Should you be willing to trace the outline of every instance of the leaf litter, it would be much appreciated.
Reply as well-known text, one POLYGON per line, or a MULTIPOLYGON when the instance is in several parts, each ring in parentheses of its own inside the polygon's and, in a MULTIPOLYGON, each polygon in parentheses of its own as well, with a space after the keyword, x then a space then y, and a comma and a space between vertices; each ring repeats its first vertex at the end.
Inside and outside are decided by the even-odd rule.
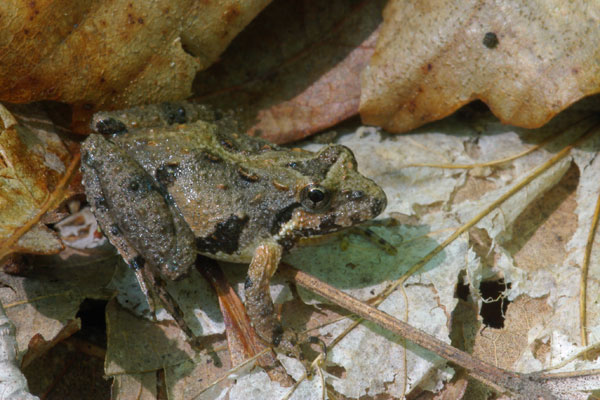
MULTIPOLYGON (((314 246, 299 249, 286 257, 286 261, 364 301, 373 297, 436 247, 437 243, 492 201, 505 193, 526 174, 541 164, 587 127, 581 121, 587 114, 575 110, 561 116, 544 128, 533 131, 512 128, 500 124, 488 115, 479 116, 477 123, 485 128, 479 129, 463 126, 459 135, 455 129, 461 125, 459 118, 453 118, 407 136, 390 136, 375 128, 363 128, 340 136, 337 141, 354 149, 361 170, 384 186, 390 203, 380 226, 372 226, 373 230, 398 248, 398 256, 386 254, 360 236, 330 238, 314 246), (436 168, 399 168, 399 163, 406 165, 422 161, 435 162, 431 155, 444 154, 440 161, 457 160, 461 162, 479 163, 521 152, 547 140, 549 136, 556 136, 555 140, 536 151, 499 167, 446 172, 454 185, 441 186, 437 198, 402 196, 402 192, 418 181, 427 182, 427 171, 431 171, 431 179, 439 180, 440 170, 436 168), (495 189, 471 194, 456 205, 452 202, 471 179, 489 181, 495 189), (388 226, 384 223, 399 217, 399 210, 410 216, 419 216, 421 224, 388 226), (477 146, 477 157, 463 149, 477 146), (343 240, 349 240, 349 245, 342 246, 343 240), (572 131, 560 136, 570 126, 572 131), (395 191, 388 190, 391 184, 395 185, 395 191), (396 175, 399 182, 391 183, 396 175), (456 133, 441 135, 443 131, 456 133)), ((488 265, 471 249, 468 235, 462 235, 428 263, 424 269, 408 279, 402 292, 395 291, 380 305, 383 310, 447 342, 452 312, 456 306, 455 289, 464 271, 474 299, 480 305, 484 301, 478 293, 481 281, 500 276, 511 286, 503 296, 512 301, 528 298, 548 300, 549 305, 543 309, 550 315, 556 308, 548 293, 563 284, 564 274, 560 269, 549 273, 548 268, 536 272, 515 264, 510 253, 501 246, 511 238, 510 228, 528 206, 559 182, 571 165, 572 159, 567 157, 546 171, 476 225, 493 239, 489 250, 498 261, 495 265, 488 265)), ((398 398, 417 387, 438 391, 452 375, 443 359, 414 346, 370 323, 363 323, 328 352, 328 362, 343 368, 343 378, 325 371, 326 380, 339 393, 350 398, 383 394, 398 398)), ((528 345, 521 349, 516 361, 504 367, 522 372, 534 372, 551 366, 550 359, 535 368, 519 368, 518 360, 527 358, 537 341, 552 342, 548 338, 531 336, 540 328, 530 327, 528 345)), ((350 323, 346 320, 324 325, 319 331, 320 337, 333 338, 350 323)), ((264 381, 255 385, 245 380, 243 393, 264 393, 264 381)), ((299 288, 302 301, 323 307, 318 297, 299 288)), ((575 284, 570 290, 576 298, 580 285, 567 273, 568 282, 575 284)), ((565 353, 563 341, 556 340, 554 353, 565 353)), ((588 141, 583 149, 575 150, 589 154, 594 141, 588 141)), ((571 310, 569 323, 578 325, 571 310)), ((238 393, 239 381, 228 393, 238 393)), ((313 398, 320 398, 320 391, 315 388, 313 398)), ((576 335, 571 337, 574 349, 578 340, 576 335)), ((308 143, 307 148, 314 150, 318 145, 308 143)), ((595 363, 587 362, 586 368, 594 367, 595 363)), ((573 266, 565 265, 566 270, 573 270, 573 266)), ((546 330, 559 330, 553 325, 546 330)), ((562 319, 559 325, 568 326, 562 319)))
MULTIPOLYGON (((585 112, 574 110, 562 114, 546 127, 531 131, 503 126, 485 112, 468 125, 459 115, 405 136, 391 136, 376 128, 362 128, 339 135, 336 141, 354 149, 361 172, 374 178, 388 192, 389 206, 381 220, 370 228, 397 248, 396 256, 382 251, 362 236, 332 237, 293 252, 285 260, 366 302, 377 295, 476 213, 508 190, 526 174, 544 162, 585 129, 585 112), (459 170, 409 166, 418 162, 477 164, 519 153, 548 140, 552 135, 557 139, 520 158, 498 165, 459 170), (419 197, 411 188, 419 184, 427 195, 419 197)), ((534 326, 525 326, 526 342, 507 365, 501 352, 495 362, 513 371, 532 372, 550 368, 581 350, 578 328, 579 269, 573 264, 580 263, 589 228, 590 209, 594 209, 597 185, 595 149, 599 146, 598 139, 590 139, 519 192, 476 226, 490 237, 489 254, 473 251, 470 235, 463 234, 408 280, 402 290, 393 292, 380 306, 383 310, 450 344, 451 315, 456 305, 455 290, 462 272, 478 306, 484 301, 478 293, 480 282, 501 277, 511 286, 504 295, 510 302, 507 324, 516 305, 534 301, 543 305, 534 326), (577 193, 578 229, 568 241, 569 253, 562 263, 531 270, 515 261, 514 252, 507 249, 516 233, 510 230, 526 209, 559 182, 573 164, 581 171, 577 193), (540 343, 547 347, 546 353, 539 353, 540 343)), ((226 347, 212 346, 217 353, 191 351, 181 332, 164 317, 158 326, 128 314, 123 305, 145 316, 149 315, 134 279, 110 267, 82 268, 82 260, 51 273, 61 275, 59 287, 48 274, 36 272, 34 280, 3 275, 2 301, 21 332, 18 341, 21 358, 33 336, 41 332, 45 340, 53 340, 75 315, 80 302, 86 297, 108 298, 104 286, 112 279, 112 289, 118 288, 120 305, 113 301, 107 311, 109 338, 106 375, 117 377, 120 387, 152 371, 165 369, 170 396, 198 394, 208 382, 205 364, 213 364, 213 377, 221 376, 228 368, 226 347), (164 349, 178 349, 168 354, 155 347, 164 338, 164 349), (202 384, 188 384, 199 377, 202 384), (87 279, 95 284, 81 285, 87 279)), ((349 398, 384 395, 400 398, 418 386, 434 391, 440 390, 453 373, 444 360, 370 323, 363 323, 328 351, 328 360, 323 371, 326 382, 337 392, 349 398), (344 374, 335 373, 333 365, 343 369, 344 374)), ((175 297, 198 321, 190 323, 197 332, 216 338, 223 328, 216 299, 201 277, 190 282, 173 282, 175 297)), ((232 387, 215 387, 197 398, 217 398, 229 393, 230 398, 240 398, 255 393, 284 395, 290 391, 273 382, 267 383, 260 368, 254 368, 247 377, 242 373, 232 387)), ((322 398, 319 378, 305 381, 289 398, 322 398)), ((348 320, 327 323, 317 331, 328 342, 350 324, 348 320)), ((312 293, 298 288, 299 295, 318 314, 329 306, 312 293)), ((596 362, 579 359, 562 367, 562 371, 598 368, 596 362)), ((246 266, 225 269, 229 279, 242 286, 246 266)), ((274 284, 273 295, 285 304, 291 298, 284 284, 274 284)), ((597 324, 589 324, 589 343, 597 343, 597 324)), ((589 321, 596 321, 598 311, 593 303, 588 310, 589 321)), ((598 290, 593 282, 589 286, 590 296, 598 290)), ((309 143, 304 146, 313 150, 320 145, 309 143)))

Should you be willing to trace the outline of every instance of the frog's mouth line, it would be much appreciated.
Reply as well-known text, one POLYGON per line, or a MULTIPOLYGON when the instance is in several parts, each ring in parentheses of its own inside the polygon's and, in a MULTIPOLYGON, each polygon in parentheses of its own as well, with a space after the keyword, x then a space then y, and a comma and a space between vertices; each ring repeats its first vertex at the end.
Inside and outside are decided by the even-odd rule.
POLYGON ((302 206, 299 202, 296 202, 291 204, 285 208, 277 212, 273 221, 270 231, 272 235, 278 234, 281 230, 284 225, 291 220, 295 209, 302 206))

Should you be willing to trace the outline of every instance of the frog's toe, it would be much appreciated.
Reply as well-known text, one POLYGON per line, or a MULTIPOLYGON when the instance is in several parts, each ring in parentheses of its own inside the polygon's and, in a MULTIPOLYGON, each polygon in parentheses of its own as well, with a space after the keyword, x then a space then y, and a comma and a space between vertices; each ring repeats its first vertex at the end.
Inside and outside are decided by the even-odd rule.
POLYGON ((277 350, 290 357, 297 358, 295 359, 303 360, 304 358, 300 345, 306 341, 304 335, 296 333, 296 332, 290 329, 285 329, 278 327, 278 331, 274 333, 273 338, 273 345, 277 350))

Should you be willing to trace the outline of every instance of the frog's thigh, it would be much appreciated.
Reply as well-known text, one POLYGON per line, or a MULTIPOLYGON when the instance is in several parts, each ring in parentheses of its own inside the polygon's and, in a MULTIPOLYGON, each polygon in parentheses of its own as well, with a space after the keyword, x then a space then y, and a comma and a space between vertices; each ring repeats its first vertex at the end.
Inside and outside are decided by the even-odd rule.
POLYGON ((249 267, 247 279, 245 285, 246 309, 249 317, 252 322, 257 333, 262 339, 271 344, 277 341, 282 333, 281 327, 275 316, 273 303, 270 295, 269 284, 271 278, 276 270, 281 258, 282 250, 280 245, 273 243, 266 243, 257 247, 249 267))

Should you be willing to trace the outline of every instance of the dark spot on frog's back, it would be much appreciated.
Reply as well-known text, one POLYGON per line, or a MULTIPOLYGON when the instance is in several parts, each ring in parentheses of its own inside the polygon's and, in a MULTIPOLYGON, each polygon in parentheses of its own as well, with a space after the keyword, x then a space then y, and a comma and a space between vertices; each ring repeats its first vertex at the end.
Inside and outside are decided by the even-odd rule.
POLYGON ((244 227, 249 221, 248 215, 241 218, 236 215, 231 215, 226 221, 218 223, 212 233, 204 237, 200 237, 196 239, 197 250, 202 253, 207 253, 214 254, 220 251, 227 254, 232 254, 239 249, 239 239, 244 227))
POLYGON ((156 189, 152 182, 150 177, 146 175, 133 175, 127 182, 127 189, 130 193, 135 195, 144 196, 156 189))
POLYGON ((101 196, 100 197, 96 197, 93 202, 96 208, 97 209, 102 212, 104 212, 108 210, 108 204, 105 197, 101 196))
POLYGON ((95 159, 89 151, 84 151, 82 155, 82 162, 83 164, 93 168, 95 165, 96 164, 95 159))
POLYGON ((168 103, 163 103, 162 106, 164 114, 164 118, 168 125, 176 124, 184 124, 188 121, 185 108, 180 105, 176 104, 168 103))
POLYGON ((110 229, 110 233, 115 236, 119 235, 120 234, 120 230, 117 224, 112 224, 114 225, 111 225, 109 229, 110 229))
POLYGON ((216 155, 209 152, 204 152, 203 155, 206 159, 212 163, 219 163, 223 161, 220 157, 216 155))
POLYGON ((124 123, 113 118, 103 118, 96 122, 95 127, 95 131, 101 134, 122 134, 128 132, 127 128, 124 123))
POLYGON ((165 187, 172 185, 175 181, 179 173, 179 164, 163 164, 156 169, 155 173, 155 177, 159 184, 165 187))
POLYGON ((139 255, 128 261, 128 264, 132 269, 137 271, 143 267, 145 263, 145 261, 143 257, 139 255))

